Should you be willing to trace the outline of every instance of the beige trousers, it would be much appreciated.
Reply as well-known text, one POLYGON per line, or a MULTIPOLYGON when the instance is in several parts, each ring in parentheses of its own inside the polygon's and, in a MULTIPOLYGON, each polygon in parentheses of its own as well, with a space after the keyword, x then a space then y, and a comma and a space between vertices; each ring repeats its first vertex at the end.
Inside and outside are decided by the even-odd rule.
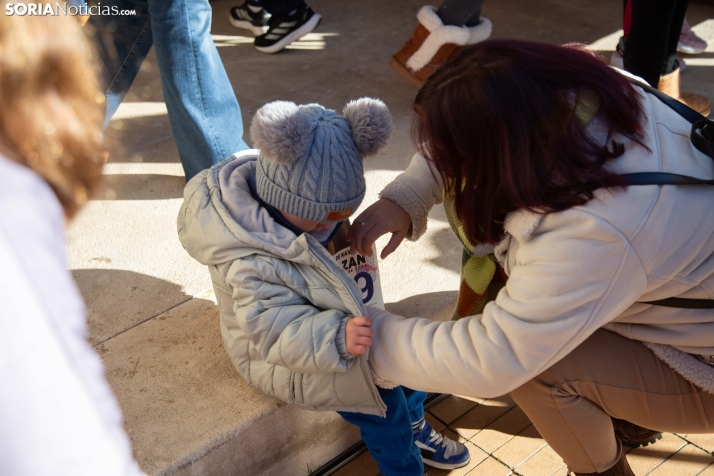
POLYGON ((553 366, 511 393, 513 399, 528 416, 547 443, 562 457, 571 471, 578 473, 602 472, 614 466, 619 458, 611 417, 622 419, 646 428, 668 432, 689 433, 714 433, 714 396, 694 386, 660 360, 643 344, 604 330, 598 330, 571 353, 553 366))

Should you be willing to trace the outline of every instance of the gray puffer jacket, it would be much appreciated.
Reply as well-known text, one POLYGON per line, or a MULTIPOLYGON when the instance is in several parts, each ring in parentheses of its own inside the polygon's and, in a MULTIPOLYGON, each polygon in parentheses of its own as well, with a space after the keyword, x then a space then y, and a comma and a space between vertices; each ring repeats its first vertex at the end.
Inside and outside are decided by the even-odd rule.
POLYGON ((307 234, 299 236, 277 224, 252 196, 251 189, 258 151, 250 150, 242 152, 199 174, 187 184, 178 219, 178 232, 181 243, 192 257, 209 268, 220 312, 221 330, 226 349, 237 370, 247 382, 282 401, 312 410, 334 410, 365 413, 384 416, 387 409, 378 393, 368 367, 366 355, 355 357, 347 352, 345 344, 345 324, 350 317, 368 314, 356 285, 336 264, 326 249, 313 237, 307 234))

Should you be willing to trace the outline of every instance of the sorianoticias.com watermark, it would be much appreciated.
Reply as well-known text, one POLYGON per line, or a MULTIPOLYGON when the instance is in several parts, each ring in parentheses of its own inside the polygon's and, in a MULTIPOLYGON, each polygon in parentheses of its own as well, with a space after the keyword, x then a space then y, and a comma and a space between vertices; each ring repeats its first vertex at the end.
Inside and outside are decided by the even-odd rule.
POLYGON ((8 16, 23 16, 27 15, 32 16, 52 16, 67 15, 74 16, 78 15, 83 16, 95 15, 100 16, 120 15, 124 16, 129 15, 136 15, 136 10, 123 10, 116 6, 108 6, 99 4, 93 5, 72 5, 65 2, 47 3, 24 3, 7 3, 5 6, 5 14, 8 16))

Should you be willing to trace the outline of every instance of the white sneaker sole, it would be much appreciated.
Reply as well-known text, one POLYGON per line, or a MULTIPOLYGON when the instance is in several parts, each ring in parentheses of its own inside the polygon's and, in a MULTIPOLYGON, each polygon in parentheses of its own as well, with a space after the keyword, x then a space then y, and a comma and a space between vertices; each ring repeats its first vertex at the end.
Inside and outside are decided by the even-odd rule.
POLYGON ((451 464, 452 465, 446 464, 438 463, 422 458, 424 464, 438 469, 451 470, 459 468, 467 465, 470 461, 470 454, 468 460, 462 463, 457 465, 451 464))
POLYGON ((287 35, 282 39, 271 46, 265 47, 254 46, 256 50, 265 53, 275 53, 280 51, 293 42, 313 31, 319 23, 321 19, 321 15, 315 12, 308 22, 296 30, 287 35))
POLYGON ((681 42, 679 42, 677 47, 677 51, 681 53, 690 54, 699 54, 705 51, 706 48, 696 48, 688 45, 681 42))
POLYGON ((229 20, 232 26, 239 29, 251 31, 255 36, 259 36, 263 34, 267 31, 268 27, 267 25, 262 27, 256 26, 251 23, 251 22, 243 20, 237 20, 230 16, 229 15, 229 20))

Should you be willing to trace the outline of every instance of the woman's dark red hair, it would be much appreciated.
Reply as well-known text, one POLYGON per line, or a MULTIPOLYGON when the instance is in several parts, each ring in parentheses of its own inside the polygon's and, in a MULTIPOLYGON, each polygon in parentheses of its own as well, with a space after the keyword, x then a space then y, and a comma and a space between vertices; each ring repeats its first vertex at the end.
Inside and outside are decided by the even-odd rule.
POLYGON ((592 190, 602 186, 620 186, 622 181, 604 166, 606 162, 624 154, 624 144, 613 141, 606 142, 603 137, 596 139, 586 132, 586 124, 575 115, 575 107, 579 97, 589 97, 590 106, 597 108, 597 121, 604 126, 604 134, 619 134, 642 145, 639 135, 642 110, 635 91, 626 78, 579 45, 558 46, 511 40, 491 40, 468 47, 453 61, 446 64, 427 80, 415 99, 416 119, 412 133, 416 147, 453 188, 456 209, 472 242, 497 242, 503 235, 503 219, 508 212, 524 207, 542 213, 559 211, 585 203, 593 197, 592 190))

